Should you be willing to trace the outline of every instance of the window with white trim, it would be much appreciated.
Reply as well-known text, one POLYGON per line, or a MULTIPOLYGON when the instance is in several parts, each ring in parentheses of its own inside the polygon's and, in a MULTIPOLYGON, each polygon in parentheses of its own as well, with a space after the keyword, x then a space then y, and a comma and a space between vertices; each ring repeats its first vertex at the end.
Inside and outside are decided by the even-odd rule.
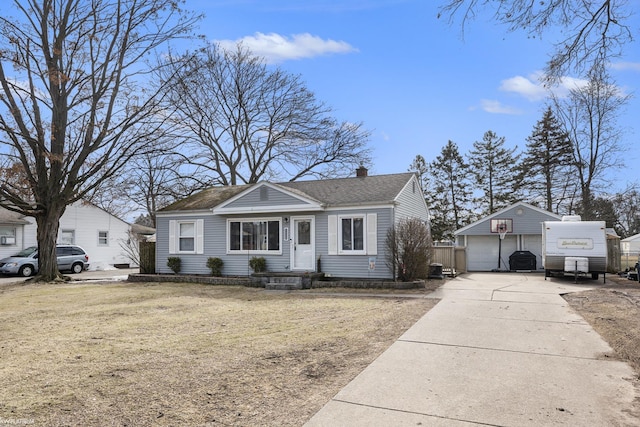
POLYGON ((109 242, 109 238, 108 231, 98 231, 98 246, 108 246, 109 242))
POLYGON ((15 245, 16 243, 16 229, 13 227, 0 227, 0 244, 3 245, 15 245))
POLYGON ((169 220, 169 254, 190 253, 200 254, 204 253, 204 219, 198 219, 194 220, 169 220))
POLYGON ((365 234, 364 227, 365 220, 364 216, 355 216, 351 217, 340 217, 339 234, 341 237, 339 250, 342 252, 351 252, 353 253, 360 252, 364 253, 365 234))
POLYGON ((62 244, 71 244, 71 245, 75 244, 75 230, 61 230, 60 234, 59 243, 62 244))
POLYGON ((195 222, 178 222, 178 252, 195 252, 195 222))
POLYGON ((241 253, 252 252, 281 253, 280 238, 281 220, 279 219, 256 219, 228 220, 228 249, 231 253, 236 252, 241 253))
POLYGON ((328 255, 376 255, 378 238, 377 233, 377 213, 368 213, 366 214, 336 215, 329 215, 327 219, 328 233, 328 255))

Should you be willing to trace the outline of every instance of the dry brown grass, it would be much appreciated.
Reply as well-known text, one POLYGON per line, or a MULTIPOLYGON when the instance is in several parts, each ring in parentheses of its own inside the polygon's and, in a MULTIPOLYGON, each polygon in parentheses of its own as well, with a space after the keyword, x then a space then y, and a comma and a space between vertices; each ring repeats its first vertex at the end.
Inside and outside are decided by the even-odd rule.
POLYGON ((162 283, 158 284, 98 284, 28 285, 8 287, 0 290, 0 420, 27 421, 49 426, 232 425, 301 425, 421 316, 436 303, 432 300, 409 298, 352 298, 274 293, 252 288, 162 283))
POLYGON ((607 278, 607 285, 598 289, 565 295, 565 298, 574 309, 591 324, 594 329, 603 337, 612 348, 617 358, 629 363, 640 376, 640 284, 624 279, 613 276, 607 278))

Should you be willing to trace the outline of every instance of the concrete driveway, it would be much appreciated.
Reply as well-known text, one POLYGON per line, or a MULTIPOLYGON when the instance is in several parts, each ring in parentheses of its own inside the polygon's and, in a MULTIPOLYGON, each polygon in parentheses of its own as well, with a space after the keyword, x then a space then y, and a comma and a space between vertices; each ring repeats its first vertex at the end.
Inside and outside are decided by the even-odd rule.
POLYGON ((631 380, 636 375, 627 364, 603 357, 612 350, 587 323, 571 309, 560 294, 587 289, 599 282, 589 281, 578 284, 554 278, 545 281, 542 274, 500 273, 478 273, 465 275, 449 281, 431 295, 442 300, 319 411, 305 426, 469 426, 478 425, 501 426, 529 426, 556 425, 579 426, 613 426, 640 425, 640 420, 630 413, 635 398, 640 395, 631 380))
MULTIPOLYGON (((64 273, 74 281, 119 281, 126 280, 129 274, 139 273, 139 268, 133 269, 114 269, 94 271, 85 271, 79 274, 72 274, 64 273)), ((25 281, 27 278, 16 276, 8 276, 0 275, 0 285, 25 281)))

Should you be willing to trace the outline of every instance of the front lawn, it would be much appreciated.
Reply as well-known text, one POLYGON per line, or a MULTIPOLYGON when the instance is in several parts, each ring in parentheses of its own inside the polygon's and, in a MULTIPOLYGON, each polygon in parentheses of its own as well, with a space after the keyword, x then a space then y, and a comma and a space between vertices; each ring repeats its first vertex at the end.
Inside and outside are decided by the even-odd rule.
POLYGON ((268 293, 261 289, 174 283, 142 284, 119 283, 115 284, 74 284, 54 285, 30 284, 0 288, 0 420, 50 426, 161 425, 301 425, 434 305, 436 300, 407 298, 360 298, 302 295, 294 293, 268 293))

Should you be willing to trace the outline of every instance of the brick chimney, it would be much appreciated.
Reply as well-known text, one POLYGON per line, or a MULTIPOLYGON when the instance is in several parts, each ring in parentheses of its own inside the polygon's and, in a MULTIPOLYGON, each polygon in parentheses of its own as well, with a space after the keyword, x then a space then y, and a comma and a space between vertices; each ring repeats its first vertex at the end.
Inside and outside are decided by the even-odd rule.
POLYGON ((367 177, 368 175, 368 169, 362 165, 360 167, 356 169, 356 177, 367 177))

